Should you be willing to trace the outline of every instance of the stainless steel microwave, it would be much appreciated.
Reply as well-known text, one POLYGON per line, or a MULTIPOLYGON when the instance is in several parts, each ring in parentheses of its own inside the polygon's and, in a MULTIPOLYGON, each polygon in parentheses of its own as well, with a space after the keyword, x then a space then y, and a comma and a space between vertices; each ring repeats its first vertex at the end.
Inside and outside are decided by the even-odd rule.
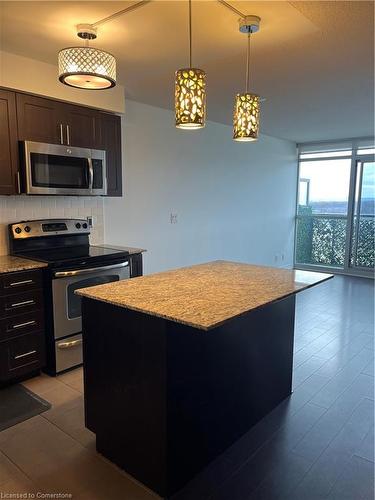
POLYGON ((23 177, 24 193, 32 195, 81 195, 90 196, 107 194, 106 171, 106 153, 102 150, 89 149, 62 145, 48 144, 23 140, 23 177))

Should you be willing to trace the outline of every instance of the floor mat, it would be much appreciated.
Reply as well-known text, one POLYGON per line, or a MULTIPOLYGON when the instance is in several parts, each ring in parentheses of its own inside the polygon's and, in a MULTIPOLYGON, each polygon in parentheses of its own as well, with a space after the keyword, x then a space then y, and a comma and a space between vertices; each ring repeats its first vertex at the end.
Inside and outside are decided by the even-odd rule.
POLYGON ((17 384, 12 386, 0 389, 0 431, 15 425, 47 410, 51 407, 50 403, 44 400, 20 384, 17 384))

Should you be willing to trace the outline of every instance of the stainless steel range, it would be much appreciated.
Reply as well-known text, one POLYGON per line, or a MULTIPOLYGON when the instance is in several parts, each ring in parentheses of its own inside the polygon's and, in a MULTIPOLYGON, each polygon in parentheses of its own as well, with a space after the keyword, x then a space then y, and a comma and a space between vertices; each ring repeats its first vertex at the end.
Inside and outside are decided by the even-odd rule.
POLYGON ((90 228, 86 219, 51 219, 43 220, 25 221, 9 225, 10 250, 11 254, 47 263, 44 287, 45 291, 46 309, 47 373, 54 375, 78 365, 82 363, 82 347, 81 298, 74 293, 77 289, 126 279, 130 277, 128 251, 89 245, 90 228))

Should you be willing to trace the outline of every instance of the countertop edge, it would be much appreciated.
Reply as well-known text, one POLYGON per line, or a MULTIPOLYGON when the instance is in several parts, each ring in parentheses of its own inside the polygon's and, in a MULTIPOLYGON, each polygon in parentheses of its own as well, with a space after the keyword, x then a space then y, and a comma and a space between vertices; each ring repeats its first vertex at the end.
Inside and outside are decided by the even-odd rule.
POLYGON ((103 245, 101 246, 108 248, 116 250, 121 250, 128 251, 129 253, 129 255, 133 255, 145 253, 147 252, 147 249, 140 248, 136 247, 130 247, 118 245, 114 245, 109 243, 103 243, 103 245))
POLYGON ((162 319, 194 328, 203 331, 207 332, 223 325, 230 321, 245 315, 246 314, 263 308, 269 305, 304 291, 308 289, 323 283, 335 277, 332 273, 316 283, 303 284, 299 282, 295 282, 301 285, 301 288, 285 294, 270 301, 224 319, 216 323, 214 323, 208 326, 195 324, 190 322, 164 315, 151 311, 146 311, 143 309, 128 305, 119 303, 113 300, 90 296, 84 292, 85 289, 75 291, 75 293, 80 296, 90 300, 95 300, 125 309, 127 309, 144 314, 162 319))
POLYGON ((43 269, 47 267, 47 264, 33 259, 29 259, 22 257, 23 258, 7 254, 0 256, 0 275, 11 273, 26 271, 30 271, 39 269, 43 269), (7 260, 8 258, 8 262, 1 262, 7 260))

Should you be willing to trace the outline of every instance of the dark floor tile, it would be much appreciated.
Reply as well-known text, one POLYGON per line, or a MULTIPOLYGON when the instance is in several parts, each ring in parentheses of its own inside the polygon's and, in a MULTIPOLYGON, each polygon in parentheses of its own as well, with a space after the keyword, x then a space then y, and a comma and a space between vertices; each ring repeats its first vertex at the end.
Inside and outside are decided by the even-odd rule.
POLYGON ((360 445, 356 450, 354 454, 366 460, 374 462, 374 426, 372 426, 364 438, 360 445))
POLYGON ((282 462, 271 471, 266 478, 253 493, 249 496, 249 500, 286 500, 289 498, 289 494, 311 467, 311 462, 291 452, 287 455, 287 459, 282 462))
MULTIPOLYGON (((223 499, 225 498, 240 499, 243 494, 263 495, 258 498, 265 498, 264 496, 273 486, 277 482, 276 478, 287 477, 294 483, 303 476, 313 462, 298 456, 291 451, 295 443, 299 441, 321 416, 325 409, 307 403, 298 411, 289 415, 282 425, 264 445, 253 454, 233 476, 212 493, 213 498, 223 499), (258 494, 254 493, 259 489, 258 494)), ((287 487, 286 479, 283 488, 287 487)))
POLYGON ((354 456, 344 468, 341 475, 336 482, 331 491, 328 497, 328 500, 374 500, 374 475, 373 464, 359 457, 354 456))
POLYGON ((364 398, 354 410, 348 420, 339 432, 324 450, 291 496, 291 498, 305 498, 305 495, 315 494, 316 498, 325 498, 329 493, 341 475, 344 468, 349 467, 353 454, 367 434, 370 428, 373 424, 373 402, 364 398))
MULTIPOLYGON (((352 384, 354 379, 358 376, 373 358, 372 352, 367 349, 362 349, 345 367, 332 377, 330 381, 316 394, 312 400, 316 404, 329 408, 344 390, 345 390, 352 384)), ((318 374, 325 374, 325 366, 323 365, 321 369, 316 372, 318 374)))
POLYGON ((293 390, 294 390, 305 381, 323 365, 326 361, 326 360, 313 356, 308 359, 308 360, 293 371, 293 390))
POLYGON ((310 460, 316 460, 342 429, 350 418, 356 407, 361 404, 362 400, 368 396, 369 392, 368 376, 360 374, 353 383, 351 387, 347 389, 323 415, 307 434, 306 434, 293 449, 296 453, 310 460))

